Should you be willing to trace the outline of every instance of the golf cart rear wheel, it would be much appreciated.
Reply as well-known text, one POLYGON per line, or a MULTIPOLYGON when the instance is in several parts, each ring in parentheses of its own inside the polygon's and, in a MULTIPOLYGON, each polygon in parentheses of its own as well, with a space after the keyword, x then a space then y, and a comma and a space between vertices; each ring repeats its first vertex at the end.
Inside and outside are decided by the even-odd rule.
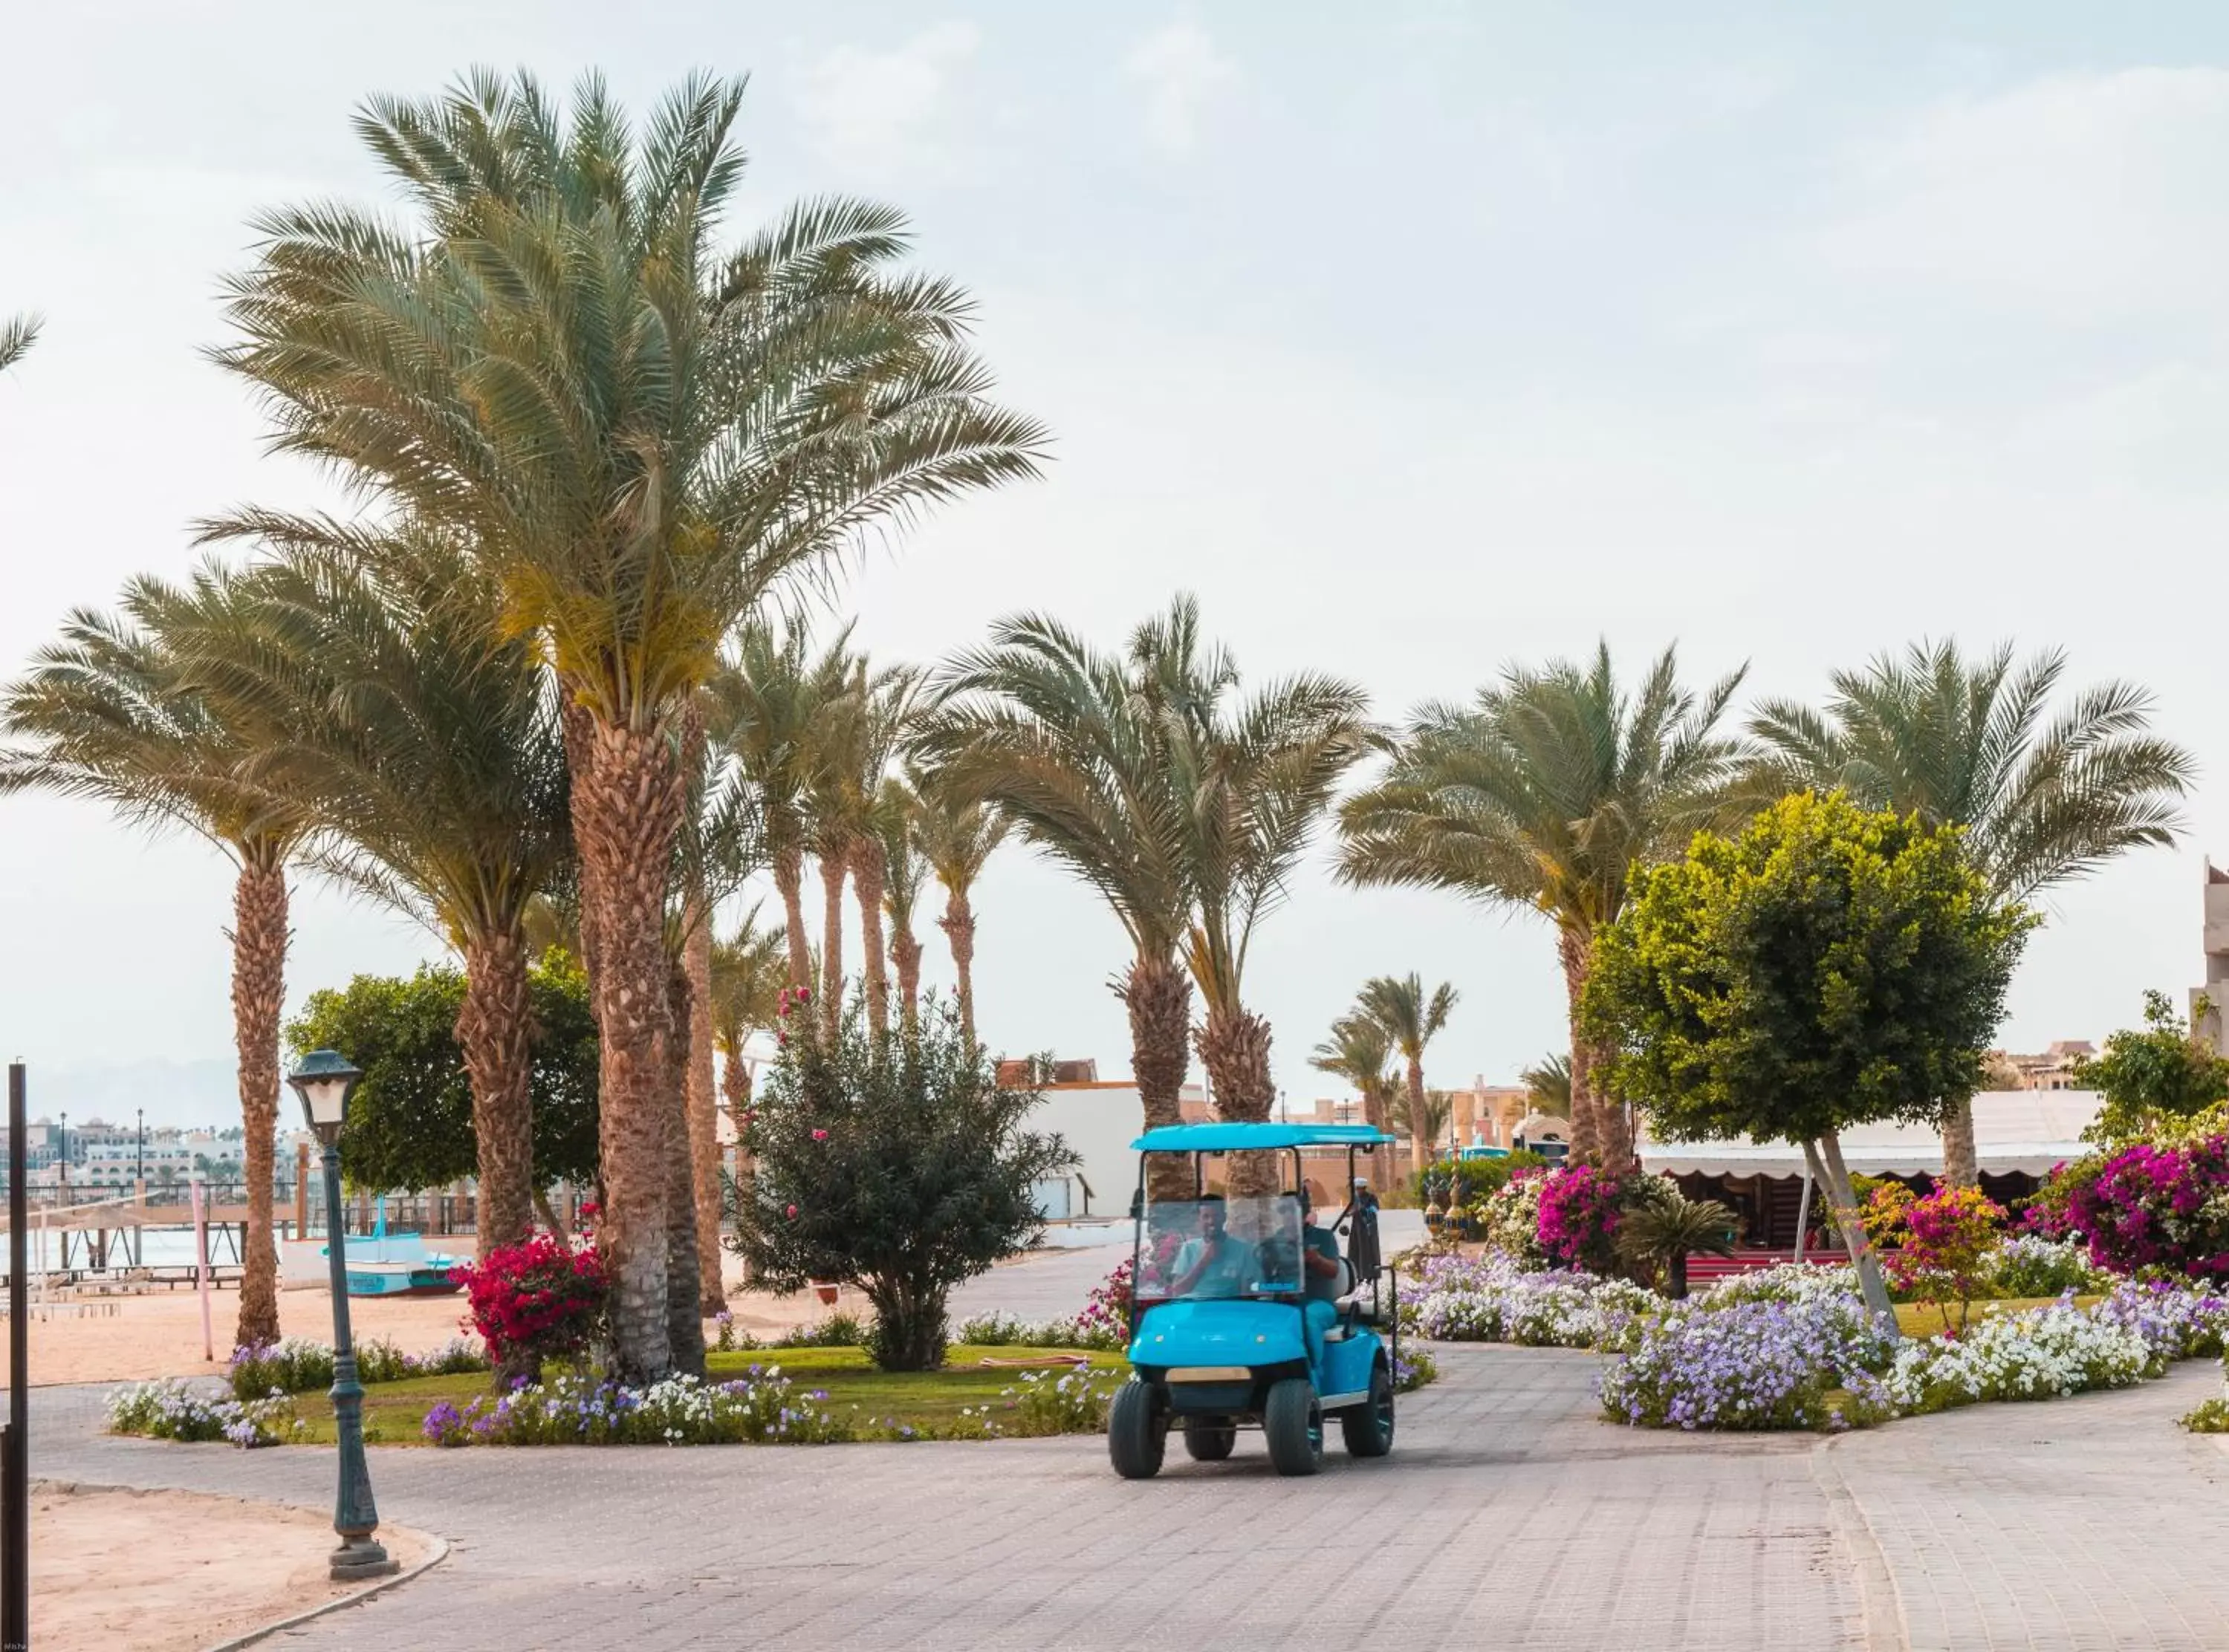
POLYGON ((1159 1412, 1153 1389, 1148 1385, 1134 1378, 1119 1387, 1108 1412, 1108 1438, 1110 1461, 1116 1472, 1123 1478, 1141 1479, 1153 1476, 1162 1465, 1166 1445, 1166 1421, 1159 1412))
POLYGON ((1394 1398, 1391 1384, 1383 1367, 1374 1367, 1367 1400, 1363 1405, 1345 1410, 1339 1418, 1347 1454, 1355 1458, 1374 1458, 1386 1456, 1392 1447, 1395 1423, 1394 1398))
POLYGON ((1200 1462, 1217 1462, 1227 1459, 1234 1449, 1237 1434, 1236 1425, 1208 1418, 1189 1418, 1183 1425, 1184 1447, 1192 1459, 1200 1462))
POLYGON ((1272 1464, 1283 1476, 1304 1476, 1316 1474, 1321 1464, 1324 1430, 1323 1415, 1317 1394, 1307 1378, 1293 1377, 1279 1380, 1270 1387, 1263 1415, 1263 1429, 1272 1464))

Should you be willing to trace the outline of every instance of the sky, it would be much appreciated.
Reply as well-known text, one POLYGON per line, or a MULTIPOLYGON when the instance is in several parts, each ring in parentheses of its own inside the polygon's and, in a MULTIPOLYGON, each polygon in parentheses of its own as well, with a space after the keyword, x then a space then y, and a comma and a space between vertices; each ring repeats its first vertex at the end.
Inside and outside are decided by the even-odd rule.
MULTIPOLYGON (((73 605, 106 603, 128 575, 188 569, 192 521, 234 505, 335 503, 326 478, 262 452, 260 415, 204 353, 224 342, 220 283, 248 258, 259 209, 324 196, 391 200, 349 125, 368 94, 431 95, 467 66, 524 67, 560 87, 594 67, 635 107, 697 67, 751 78, 739 130, 753 163, 736 224, 830 191, 894 202, 913 219, 920 264, 969 286, 1001 395, 1056 432, 1044 479, 963 503, 858 556, 838 604, 878 657, 934 661, 1019 609, 1053 612, 1109 645, 1185 588, 1250 676, 1329 668, 1365 684, 1384 718, 1604 640, 1629 674, 1668 644, 1697 685, 1746 665, 1743 697, 1819 698, 1830 672, 1926 636, 2068 651, 2071 683, 2134 678, 2202 765, 2186 837, 2055 893, 2014 987, 2002 1041, 2020 1050, 2135 1022, 2142 990, 2196 983, 2203 855, 2229 847, 2229 740, 2217 669, 2229 498, 2229 10, 2196 4, 1224 4, 1111 5, 412 3, 360 9, 84 1, 18 19, 0 150, 19 158, 0 201, 0 311, 42 311, 47 335, 0 388, 0 669, 17 669, 73 605)), ((145 1096, 151 1119, 216 1116, 229 1047, 228 866, 197 841, 150 841, 85 804, 0 800, 0 1038, 43 1098, 145 1096)), ((1461 994, 1428 1068, 1432 1082, 1504 1081, 1564 1040, 1562 990, 1547 924, 1427 893, 1339 888, 1318 855, 1256 937, 1247 991, 1275 1026, 1276 1079, 1295 1101, 1331 1092, 1306 1055, 1366 976, 1415 970, 1461 994)), ((988 1042, 1127 1067, 1120 932, 1085 892, 1016 849, 994 859, 979 893, 978 1001, 988 1042)), ((313 885, 297 893, 288 997, 440 953, 424 931, 313 885)), ((932 930, 928 977, 949 976, 932 930)))

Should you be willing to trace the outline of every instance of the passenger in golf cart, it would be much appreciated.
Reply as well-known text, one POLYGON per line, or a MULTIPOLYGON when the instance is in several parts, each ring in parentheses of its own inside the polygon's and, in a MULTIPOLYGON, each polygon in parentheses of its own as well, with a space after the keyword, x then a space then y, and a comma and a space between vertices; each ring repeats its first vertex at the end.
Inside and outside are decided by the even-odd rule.
POLYGON ((1190 1196, 1147 1199, 1149 1185, 1166 1194, 1168 1177, 1141 1171, 1130 1354, 1134 1373, 1109 1412, 1109 1452, 1117 1470, 1130 1478, 1157 1472, 1170 1428, 1180 1428, 1190 1456, 1211 1462, 1229 1456, 1240 1428, 1260 1426, 1281 1473, 1311 1474, 1320 1463, 1326 1417, 1337 1415, 1351 1456, 1379 1457, 1390 1450, 1393 1430, 1392 1354, 1375 1327, 1392 1322, 1390 1271, 1378 1266, 1375 1201, 1358 1197, 1331 1224, 1318 1226, 1307 1191, 1301 1149, 1346 1149, 1351 1185, 1355 1157, 1391 1139, 1365 1126, 1217 1124, 1157 1129, 1134 1143, 1147 1165, 1159 1155, 1185 1156, 1190 1196), (1277 1175, 1243 1178, 1263 1190, 1243 1194, 1211 1190, 1210 1166, 1226 1174, 1237 1152, 1257 1153, 1277 1175))

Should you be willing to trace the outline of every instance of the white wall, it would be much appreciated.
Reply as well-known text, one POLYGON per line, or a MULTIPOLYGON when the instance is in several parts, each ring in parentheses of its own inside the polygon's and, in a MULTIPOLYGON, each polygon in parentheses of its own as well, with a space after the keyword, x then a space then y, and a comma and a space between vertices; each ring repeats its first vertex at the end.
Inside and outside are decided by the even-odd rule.
MULTIPOLYGON (((1082 1161, 1079 1171, 1090 1188, 1089 1215, 1119 1217, 1127 1214, 1138 1177, 1138 1155, 1128 1146, 1144 1130, 1140 1093, 1128 1084, 1049 1088, 1029 1122, 1031 1129, 1057 1132, 1082 1161)), ((1081 1217, 1086 1211, 1081 1188, 1073 1188, 1069 1213, 1081 1217)))

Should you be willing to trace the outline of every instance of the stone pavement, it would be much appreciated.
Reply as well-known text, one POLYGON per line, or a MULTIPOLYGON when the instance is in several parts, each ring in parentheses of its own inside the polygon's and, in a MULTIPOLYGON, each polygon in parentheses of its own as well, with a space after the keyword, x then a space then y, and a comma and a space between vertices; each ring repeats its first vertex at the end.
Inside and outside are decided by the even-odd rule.
MULTIPOLYGON (((273 1646, 448 1652, 625 1648, 1261 1649, 1360 1640, 1397 1648, 1758 1649, 2225 1647, 2229 1635, 2229 1457, 2171 1423, 2219 1380, 2209 1361, 2136 1390, 2033 1406, 1993 1405, 1846 1437, 1684 1437, 1626 1431, 1595 1420, 1591 1354, 1468 1345, 1440 1348, 1444 1380, 1404 1402, 1396 1452, 1383 1463, 1352 1463, 1334 1449, 1318 1479, 1279 1480, 1250 1436, 1229 1464, 1193 1466, 1177 1451, 1158 1481, 1118 1482, 1096 1438, 899 1446, 373 1453, 382 1514, 453 1540, 451 1559, 401 1589, 279 1637, 273 1646)), ((175 1446, 98 1437, 93 1391, 40 1393, 34 1473, 87 1482, 188 1487, 323 1508, 331 1496, 329 1452, 175 1446)))

